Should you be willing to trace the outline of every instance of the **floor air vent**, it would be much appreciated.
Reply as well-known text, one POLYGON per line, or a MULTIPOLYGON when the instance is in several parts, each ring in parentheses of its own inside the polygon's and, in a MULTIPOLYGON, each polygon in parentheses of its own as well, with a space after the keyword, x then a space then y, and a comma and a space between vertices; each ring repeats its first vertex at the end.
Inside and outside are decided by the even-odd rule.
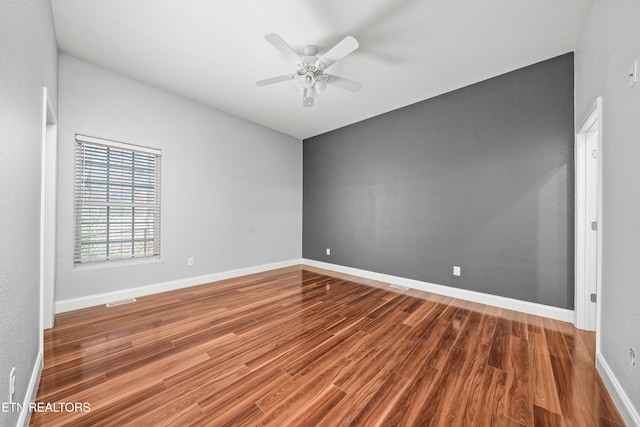
POLYGON ((397 289, 405 291, 409 289, 410 288, 402 286, 400 285, 392 284, 388 286, 395 289, 397 289))
POLYGON ((111 302, 106 304, 106 307, 112 307, 126 304, 136 302, 136 299, 134 298, 129 298, 131 299, 127 299, 118 301, 111 302))

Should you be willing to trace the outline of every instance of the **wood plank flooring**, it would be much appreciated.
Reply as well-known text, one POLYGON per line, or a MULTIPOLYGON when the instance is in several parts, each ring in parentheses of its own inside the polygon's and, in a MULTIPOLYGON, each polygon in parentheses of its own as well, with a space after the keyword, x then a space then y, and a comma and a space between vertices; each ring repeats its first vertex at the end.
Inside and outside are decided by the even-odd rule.
POLYGON ((293 267, 140 298, 135 303, 109 308, 101 306, 58 315, 55 327, 45 333, 45 364, 37 397, 37 402, 89 402, 90 412, 40 412, 32 415, 31 426, 248 426, 261 425, 284 426, 620 426, 624 425, 594 367, 594 334, 574 329, 570 324, 417 291, 396 291, 381 283, 304 267, 293 267))

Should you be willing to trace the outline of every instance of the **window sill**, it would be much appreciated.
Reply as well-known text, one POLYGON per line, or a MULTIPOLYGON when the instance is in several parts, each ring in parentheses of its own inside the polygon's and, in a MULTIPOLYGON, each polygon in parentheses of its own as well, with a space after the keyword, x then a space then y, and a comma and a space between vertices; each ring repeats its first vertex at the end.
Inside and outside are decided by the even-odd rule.
POLYGON ((121 267, 144 264, 149 264, 161 262, 161 257, 155 257, 153 258, 149 258, 126 260, 100 262, 85 264, 74 265, 72 271, 79 271, 99 269, 114 267, 121 267))

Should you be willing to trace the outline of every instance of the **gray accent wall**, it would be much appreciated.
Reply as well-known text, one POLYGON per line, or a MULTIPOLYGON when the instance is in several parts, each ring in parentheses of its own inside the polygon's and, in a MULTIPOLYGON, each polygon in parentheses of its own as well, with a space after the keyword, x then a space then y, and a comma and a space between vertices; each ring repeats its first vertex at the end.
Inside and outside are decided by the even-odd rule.
MULTIPOLYGON (((602 216, 601 220, 602 246, 601 313, 600 350, 603 358, 631 404, 635 406, 636 422, 640 422, 640 362, 633 368, 630 363, 629 349, 633 347, 640 358, 640 232, 640 82, 630 88, 628 73, 633 60, 640 60, 640 27, 637 20, 640 15, 640 1, 619 1, 593 0, 576 53, 576 122, 579 126, 584 120, 599 96, 603 96, 602 148, 602 216)), ((635 425, 627 413, 627 425, 635 425)))
POLYGON ((56 301, 60 301, 279 262, 300 259, 302 220, 302 148, 300 140, 222 112, 198 104, 67 55, 60 54, 58 166, 56 301), (90 268, 73 269, 73 174, 75 133, 162 149, 162 187, 161 260, 157 262, 130 263, 90 268), (187 257, 195 258, 195 266, 187 266, 187 257))
MULTIPOLYGON (((16 366, 16 385, 15 402, 23 403, 38 355, 40 334, 39 313, 40 286, 39 281, 40 243, 40 203, 43 106, 43 86, 46 86, 55 110, 57 95, 57 65, 58 55, 50 1, 38 0, 0 1, 0 299, 0 402, 8 403, 8 379, 11 368, 16 366)), ((0 426, 15 426, 20 415, 17 411, 0 411, 0 426)))
POLYGON ((574 184, 573 53, 564 55, 336 130, 304 140, 303 254, 304 258, 569 309, 574 307, 574 184), (453 266, 461 266, 461 276, 452 276, 453 266))

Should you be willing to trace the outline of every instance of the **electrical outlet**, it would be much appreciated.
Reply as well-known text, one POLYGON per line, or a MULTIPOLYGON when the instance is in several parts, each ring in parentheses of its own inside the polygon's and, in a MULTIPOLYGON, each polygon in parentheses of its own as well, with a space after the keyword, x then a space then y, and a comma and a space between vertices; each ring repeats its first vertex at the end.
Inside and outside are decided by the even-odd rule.
POLYGON ((634 349, 632 348, 629 349, 630 361, 630 365, 631 367, 635 367, 636 365, 636 353, 634 349))
POLYGON ((331 251, 330 248, 327 248, 326 251, 326 255, 329 255, 327 256, 331 255, 331 251))
POLYGON ((456 276, 460 276, 461 274, 461 270, 460 266, 453 266, 453 275, 456 276))
POLYGON ((194 266, 195 262, 194 257, 189 257, 187 260, 187 265, 190 266, 194 266))
POLYGON ((13 367, 10 372, 9 377, 9 404, 13 403, 13 399, 15 392, 15 382, 16 376, 15 372, 17 368, 13 367))

